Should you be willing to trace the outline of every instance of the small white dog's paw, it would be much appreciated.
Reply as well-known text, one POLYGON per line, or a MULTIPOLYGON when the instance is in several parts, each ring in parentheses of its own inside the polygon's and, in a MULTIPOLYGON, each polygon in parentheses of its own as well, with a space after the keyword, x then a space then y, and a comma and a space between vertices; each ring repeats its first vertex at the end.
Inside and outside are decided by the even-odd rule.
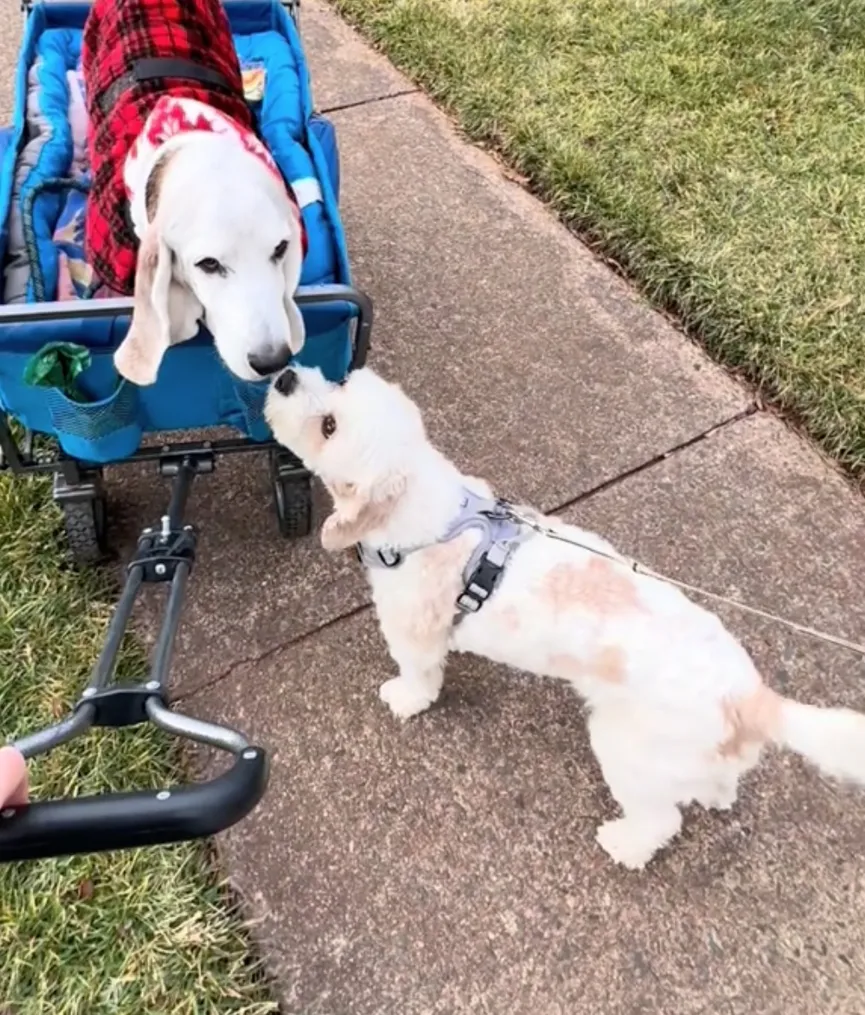
POLYGON ((642 870, 654 855, 658 847, 655 842, 647 844, 640 825, 626 818, 621 818, 608 821, 600 825, 596 834, 597 842, 613 860, 631 870, 637 871, 642 870))
POLYGON ((434 700, 416 682, 399 677, 395 677, 384 682, 379 689, 379 695, 382 701, 386 703, 394 715, 402 719, 407 719, 424 711, 430 707, 434 700))
POLYGON ((329 552, 334 552, 345 548, 345 537, 342 525, 336 513, 332 513, 323 523, 320 534, 321 544, 324 549, 329 552))

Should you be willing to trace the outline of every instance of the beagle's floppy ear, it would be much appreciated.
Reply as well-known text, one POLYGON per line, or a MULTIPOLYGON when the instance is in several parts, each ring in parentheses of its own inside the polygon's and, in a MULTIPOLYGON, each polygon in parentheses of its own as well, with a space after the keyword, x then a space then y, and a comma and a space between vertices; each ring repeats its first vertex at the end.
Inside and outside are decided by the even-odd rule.
POLYGON ((390 518, 406 490, 407 484, 405 475, 397 474, 376 485, 370 490, 365 490, 354 484, 327 484, 334 501, 334 511, 326 520, 322 528, 321 539, 323 548, 329 551, 343 550, 363 540, 366 535, 384 526, 390 518))
POLYGON ((283 260, 284 277, 285 281, 284 304, 289 326, 289 347, 293 356, 299 353, 303 347, 305 340, 305 324, 299 308, 293 298, 300 283, 303 258, 302 227, 299 218, 294 219, 293 233, 283 260))
POLYGON ((133 312, 129 332, 114 354, 115 366, 121 375, 141 387, 155 382, 163 355, 171 343, 190 339, 197 333, 203 308, 189 289, 175 280, 172 274, 172 253, 162 237, 157 214, 160 185, 169 159, 164 157, 152 168, 145 190, 147 224, 139 247, 134 285, 133 312))
POLYGON ((171 341, 170 310, 169 306, 171 283, 171 252, 160 236, 155 224, 150 222, 139 247, 134 287, 133 314, 128 333, 116 351, 113 359, 119 374, 138 385, 149 385, 155 382, 161 360, 171 341))

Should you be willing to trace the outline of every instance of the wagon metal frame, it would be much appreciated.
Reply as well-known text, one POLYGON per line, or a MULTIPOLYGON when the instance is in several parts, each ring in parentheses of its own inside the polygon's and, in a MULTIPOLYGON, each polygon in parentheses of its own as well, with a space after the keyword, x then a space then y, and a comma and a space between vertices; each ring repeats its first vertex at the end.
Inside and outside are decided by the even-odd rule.
MULTIPOLYGON (((213 835, 245 817, 258 804, 268 784, 268 754, 239 731, 179 713, 170 707, 168 686, 172 656, 188 581, 196 558, 197 532, 184 518, 188 498, 196 477, 213 472, 224 455, 266 451, 280 533, 290 539, 308 534, 312 524, 311 476, 298 458, 272 440, 261 442, 245 437, 173 442, 169 433, 162 442, 142 447, 130 456, 109 465, 113 470, 129 463, 152 463, 161 477, 170 481, 169 503, 161 519, 143 530, 126 572, 125 583, 88 683, 67 717, 14 743, 26 758, 34 758, 83 735, 95 727, 119 728, 150 722, 173 735, 227 752, 233 760, 228 770, 202 783, 33 803, 0 809, 0 862, 155 845, 213 835), (163 619, 145 678, 133 685, 115 682, 116 659, 138 597, 145 585, 167 586, 163 619)), ((103 466, 68 456, 55 441, 11 425, 0 405, 0 472, 25 477, 53 474, 53 496, 63 513, 69 552, 78 565, 89 565, 105 559, 107 548, 107 516, 103 466)), ((374 309, 368 295, 350 285, 302 286, 294 296, 299 307, 320 308, 335 305, 352 307, 350 372, 364 365, 370 345, 374 309)), ((0 306, 0 327, 85 319, 132 318, 132 299, 108 299, 0 306)), ((280 0, 297 24, 300 0, 280 0)), ((22 12, 28 17, 37 0, 21 0, 22 12)))

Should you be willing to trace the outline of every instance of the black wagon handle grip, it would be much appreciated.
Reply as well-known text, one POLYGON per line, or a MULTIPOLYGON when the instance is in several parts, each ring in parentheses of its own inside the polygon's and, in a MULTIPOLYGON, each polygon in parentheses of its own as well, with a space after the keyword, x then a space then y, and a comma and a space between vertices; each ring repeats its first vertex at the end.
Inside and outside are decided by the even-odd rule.
POLYGON ((237 823, 257 805, 266 790, 269 774, 269 760, 264 749, 250 746, 236 754, 230 770, 207 782, 142 792, 114 793, 27 804, 0 810, 0 863, 166 844, 211 836, 237 823))

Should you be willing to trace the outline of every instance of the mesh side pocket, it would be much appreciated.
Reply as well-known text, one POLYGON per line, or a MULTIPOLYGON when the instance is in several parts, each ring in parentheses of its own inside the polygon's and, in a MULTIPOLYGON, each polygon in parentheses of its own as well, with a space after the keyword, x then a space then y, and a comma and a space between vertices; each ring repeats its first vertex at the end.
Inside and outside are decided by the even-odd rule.
POLYGON ((79 403, 69 400, 59 389, 50 389, 46 392, 50 416, 60 445, 66 453, 81 460, 100 463, 126 458, 136 450, 140 443, 143 429, 139 416, 138 388, 124 380, 110 396, 99 401, 88 403, 79 403))

